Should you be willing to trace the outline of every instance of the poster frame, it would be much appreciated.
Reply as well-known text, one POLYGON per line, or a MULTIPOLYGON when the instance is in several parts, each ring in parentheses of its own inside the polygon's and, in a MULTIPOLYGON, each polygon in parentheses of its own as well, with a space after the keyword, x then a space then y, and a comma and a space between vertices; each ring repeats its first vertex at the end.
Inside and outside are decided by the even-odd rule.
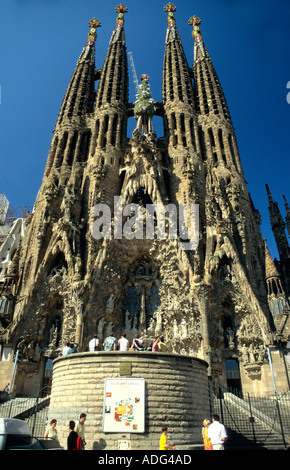
POLYGON ((123 434, 134 433, 144 433, 145 431, 145 379, 140 377, 136 378, 120 377, 106 377, 104 384, 104 393, 103 408, 102 431, 105 433, 119 433, 123 434), (139 382, 140 387, 142 394, 140 398, 143 408, 142 417, 142 421, 136 430, 131 428, 127 430, 123 429, 116 429, 112 430, 107 428, 105 420, 106 408, 108 405, 108 399, 107 395, 108 391, 108 387, 111 381, 118 382, 139 382))

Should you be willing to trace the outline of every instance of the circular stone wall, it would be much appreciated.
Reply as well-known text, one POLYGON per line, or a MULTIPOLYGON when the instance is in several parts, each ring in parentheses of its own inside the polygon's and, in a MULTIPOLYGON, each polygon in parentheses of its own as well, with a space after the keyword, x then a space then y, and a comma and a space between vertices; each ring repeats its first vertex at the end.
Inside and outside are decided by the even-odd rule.
POLYGON ((205 418, 209 418, 209 393, 206 361, 192 357, 174 354, 147 352, 107 352, 79 353, 58 358, 53 362, 53 377, 51 398, 48 416, 48 422, 55 417, 58 421, 57 428, 60 442, 63 447, 67 449, 68 422, 73 419, 77 424, 80 413, 86 413, 85 436, 87 444, 86 449, 117 450, 120 439, 133 450, 158 450, 162 425, 168 425, 168 442, 173 443, 181 450, 190 449, 202 444, 201 433, 202 423, 205 418), (103 432, 103 418, 105 378, 143 378, 145 383, 145 432, 140 433, 124 432, 126 433, 103 432))

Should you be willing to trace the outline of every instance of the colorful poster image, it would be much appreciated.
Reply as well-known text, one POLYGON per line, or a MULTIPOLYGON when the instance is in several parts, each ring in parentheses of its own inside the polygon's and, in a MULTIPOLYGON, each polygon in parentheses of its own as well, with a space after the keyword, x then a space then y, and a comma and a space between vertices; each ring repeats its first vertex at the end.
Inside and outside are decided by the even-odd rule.
POLYGON ((104 397, 103 414, 103 432, 137 433, 141 433, 145 432, 145 380, 141 378, 106 378, 105 381, 104 397))

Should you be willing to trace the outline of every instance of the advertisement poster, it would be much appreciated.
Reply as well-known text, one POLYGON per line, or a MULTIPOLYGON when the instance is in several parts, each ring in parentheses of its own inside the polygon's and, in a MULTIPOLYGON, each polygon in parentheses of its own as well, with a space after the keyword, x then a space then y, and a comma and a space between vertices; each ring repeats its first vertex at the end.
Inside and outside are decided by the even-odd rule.
POLYGON ((104 397, 103 420, 103 432, 138 433, 145 432, 145 380, 141 378, 106 378, 105 381, 104 397))

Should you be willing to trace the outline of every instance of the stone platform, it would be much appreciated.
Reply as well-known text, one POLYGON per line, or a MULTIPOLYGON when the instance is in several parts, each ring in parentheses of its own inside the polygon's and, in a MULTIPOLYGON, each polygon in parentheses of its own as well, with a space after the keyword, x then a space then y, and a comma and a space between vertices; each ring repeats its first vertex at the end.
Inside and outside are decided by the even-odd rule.
POLYGON ((86 432, 87 449, 112 450, 118 450, 121 441, 132 450, 158 450, 162 425, 168 425, 168 441, 175 444, 179 450, 184 449, 198 448, 202 445, 201 430, 204 418, 209 418, 209 395, 207 371, 207 363, 197 358, 168 353, 140 352, 102 352, 86 352, 58 358, 53 363, 53 376, 51 400, 49 409, 48 422, 55 417, 58 421, 57 428, 61 445, 67 448, 68 424, 70 420, 78 421, 80 413, 87 413, 87 419, 85 424, 86 432), (104 390, 106 378, 144 379, 145 385, 145 425, 144 432, 103 432, 104 390))

